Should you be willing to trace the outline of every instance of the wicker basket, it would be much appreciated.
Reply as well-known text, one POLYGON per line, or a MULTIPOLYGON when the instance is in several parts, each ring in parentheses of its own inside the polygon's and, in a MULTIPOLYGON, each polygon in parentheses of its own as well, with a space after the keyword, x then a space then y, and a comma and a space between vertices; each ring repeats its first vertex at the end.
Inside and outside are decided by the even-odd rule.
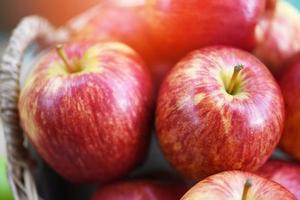
POLYGON ((23 19, 12 33, 7 47, 4 52, 0 67, 0 103, 1 115, 7 150, 8 168, 8 176, 14 196, 15 200, 37 200, 42 199, 37 192, 36 185, 33 177, 32 170, 33 166, 31 160, 29 150, 19 122, 18 103, 18 98, 20 90, 20 70, 24 54, 33 43, 37 43, 41 48, 45 48, 59 42, 67 41, 71 33, 79 29, 92 17, 98 14, 100 6, 96 6, 83 14, 73 19, 62 28, 56 29, 44 18, 37 16, 30 16, 23 19))

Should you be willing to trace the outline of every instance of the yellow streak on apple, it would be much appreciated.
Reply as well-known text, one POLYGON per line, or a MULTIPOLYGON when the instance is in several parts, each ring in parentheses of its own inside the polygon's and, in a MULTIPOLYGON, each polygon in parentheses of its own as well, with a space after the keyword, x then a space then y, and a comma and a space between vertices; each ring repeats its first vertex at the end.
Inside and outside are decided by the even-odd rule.
POLYGON ((105 49, 110 49, 110 50, 114 49, 118 51, 120 51, 126 54, 129 54, 136 55, 136 54, 133 49, 132 49, 126 45, 118 42, 111 42, 109 43, 104 44, 106 45, 99 44, 94 46, 94 48, 96 48, 100 51, 107 50, 105 49))
POLYGON ((206 95, 202 93, 199 93, 195 95, 194 100, 194 104, 196 105, 200 103, 206 96, 206 95))

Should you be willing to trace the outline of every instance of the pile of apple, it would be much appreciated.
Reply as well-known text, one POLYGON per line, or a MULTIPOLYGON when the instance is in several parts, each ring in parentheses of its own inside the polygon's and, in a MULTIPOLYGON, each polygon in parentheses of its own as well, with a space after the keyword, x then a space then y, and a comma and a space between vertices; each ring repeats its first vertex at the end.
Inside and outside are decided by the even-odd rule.
POLYGON ((267 200, 300 199, 300 167, 296 163, 268 160, 279 143, 281 148, 294 159, 300 160, 300 53, 300 17, 300 13, 284 0, 114 0, 104 4, 99 9, 99 15, 94 17, 80 30, 74 33, 68 42, 55 45, 36 60, 32 71, 21 90, 19 109, 22 127, 33 145, 52 168, 68 181, 76 183, 97 183, 101 185, 93 200, 173 200, 177 199, 188 200, 267 200), (187 180, 201 181, 187 192, 188 185, 167 179, 151 179, 118 181, 143 162, 148 148, 154 120, 156 137, 167 161, 187 180))

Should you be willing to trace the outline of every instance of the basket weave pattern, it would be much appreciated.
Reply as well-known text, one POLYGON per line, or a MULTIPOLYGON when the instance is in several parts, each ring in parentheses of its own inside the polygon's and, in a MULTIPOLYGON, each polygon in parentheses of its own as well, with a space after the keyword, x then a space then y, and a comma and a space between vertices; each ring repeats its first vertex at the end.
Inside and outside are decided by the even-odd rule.
POLYGON ((1 114, 7 147, 8 157, 8 164, 9 178, 16 200, 21 199, 28 199, 37 200, 38 198, 33 178, 30 172, 29 157, 24 145, 24 139, 21 128, 19 124, 19 117, 17 105, 18 103, 18 97, 20 89, 19 79, 20 75, 20 64, 26 48, 35 40, 40 37, 48 38, 47 34, 54 31, 47 21, 37 17, 29 17, 22 20, 18 27, 14 31, 7 47, 4 53, 1 64, 0 79, 1 86, 0 89, 1 103, 0 101, 1 114))

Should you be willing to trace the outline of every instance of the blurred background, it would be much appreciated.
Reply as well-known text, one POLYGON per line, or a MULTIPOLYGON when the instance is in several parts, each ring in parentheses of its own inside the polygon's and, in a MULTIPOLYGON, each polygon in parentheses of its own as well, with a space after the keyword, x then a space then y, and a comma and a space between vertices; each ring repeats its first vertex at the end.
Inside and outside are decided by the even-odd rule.
POLYGON ((80 13, 93 5, 97 3, 102 0, 41 0, 0 0, 0 30, 4 31, 8 31, 15 27, 19 20, 23 17, 27 15, 35 14, 43 16, 50 20, 53 23, 58 26, 62 25, 66 21, 72 17, 80 13))
POLYGON ((105 0, 0 0, 0 55, 3 50, 3 46, 6 44, 6 40, 10 32, 18 23, 22 17, 30 15, 39 15, 43 16, 57 26, 61 26, 68 20, 73 17, 77 15, 101 1, 105 0))

